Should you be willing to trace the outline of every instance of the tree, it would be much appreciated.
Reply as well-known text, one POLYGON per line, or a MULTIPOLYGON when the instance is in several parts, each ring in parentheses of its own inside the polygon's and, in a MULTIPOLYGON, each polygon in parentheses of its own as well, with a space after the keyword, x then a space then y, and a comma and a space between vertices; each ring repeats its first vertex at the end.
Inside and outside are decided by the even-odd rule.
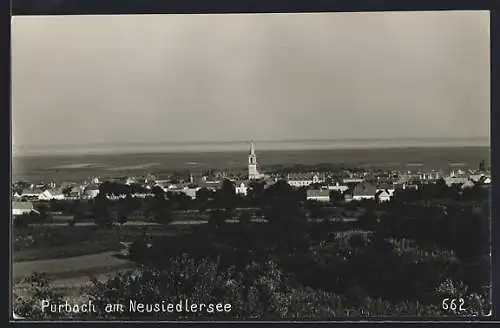
POLYGON ((342 192, 341 192, 337 190, 331 190, 330 193, 330 202, 335 203, 336 203, 340 202, 344 200, 344 196, 343 196, 342 192))
POLYGON ((63 195, 67 197, 69 197, 71 193, 72 187, 70 186, 65 187, 62 191, 63 195))
POLYGON ((358 224, 361 229, 364 229, 369 230, 373 229, 378 222, 378 218, 376 214, 371 210, 369 210, 364 213, 358 218, 358 224))
POLYGON ((229 210, 233 210, 236 206, 236 192, 235 187, 233 182, 227 179, 225 179, 222 184, 221 188, 216 192, 215 199, 216 206, 219 208, 223 208, 229 210))
POLYGON ((148 249, 147 242, 143 239, 139 238, 134 241, 130 246, 129 251, 129 256, 131 260, 141 264, 143 264, 147 263, 149 252, 149 247, 148 249))
POLYGON ((247 196, 254 205, 258 205, 261 203, 265 188, 265 182, 261 181, 253 181, 249 183, 248 188, 247 196))
POLYGON ((480 164, 479 162, 479 167, 478 167, 480 172, 485 172, 486 170, 486 165, 484 160, 481 160, 480 164))
POLYGON ((71 206, 70 213, 73 214, 73 220, 75 224, 82 221, 86 218, 86 212, 84 207, 80 200, 75 200, 72 204, 71 206))
POLYGON ((251 216, 249 212, 245 211, 241 213, 239 219, 240 224, 245 225, 247 225, 251 223, 251 216))
POLYGON ((119 213, 118 216, 117 220, 120 226, 120 230, 119 234, 120 240, 121 238, 123 226, 127 221, 127 217, 126 214, 122 213, 119 213))
POLYGON ((265 215, 269 222, 280 223, 280 225, 286 222, 289 224, 293 222, 297 222, 305 217, 302 210, 300 201, 291 186, 286 181, 280 180, 266 190, 264 194, 263 203, 265 207, 265 215))
POLYGON ((222 227, 220 226, 224 225, 226 220, 228 216, 228 212, 224 210, 217 209, 211 211, 209 217, 208 222, 209 226, 216 229, 222 227))
POLYGON ((63 312, 42 311, 41 306, 41 300, 48 301, 54 304, 61 303, 63 299, 62 294, 58 293, 51 285, 49 280, 45 274, 35 272, 31 275, 23 279, 22 283, 27 286, 28 290, 23 293, 18 294, 15 288, 14 291, 14 313, 17 315, 27 319, 36 320, 51 320, 58 319, 64 316, 63 312))
POLYGON ((13 224, 15 228, 23 228, 28 227, 28 226, 32 221, 32 215, 28 214, 20 214, 22 215, 14 216, 13 217, 13 224))
POLYGON ((163 189, 159 186, 154 186, 151 190, 156 200, 160 200, 165 199, 165 193, 163 189))
POLYGON ((317 201, 308 201, 307 206, 308 209, 310 214, 310 217, 314 219, 323 219, 327 217, 327 213, 325 208, 323 204, 317 201))
POLYGON ((40 223, 44 223, 48 220, 49 216, 48 211, 48 206, 45 204, 40 204, 38 207, 38 211, 39 213, 37 217, 37 222, 40 223))
POLYGON ((124 225, 127 221, 127 219, 126 215, 122 214, 118 216, 118 222, 120 225, 124 225))
POLYGON ((110 210, 110 202, 105 194, 99 193, 97 197, 95 198, 92 210, 92 214, 95 222, 98 227, 108 229, 113 226, 113 217, 110 210))
POLYGON ((196 193, 196 199, 200 201, 201 203, 205 203, 209 201, 211 194, 210 190, 208 188, 204 187, 201 187, 196 193))
POLYGON ((163 224, 168 224, 173 220, 173 216, 172 201, 165 199, 165 194, 163 190, 159 187, 154 190, 154 197, 151 202, 151 206, 148 210, 153 221, 163 224))

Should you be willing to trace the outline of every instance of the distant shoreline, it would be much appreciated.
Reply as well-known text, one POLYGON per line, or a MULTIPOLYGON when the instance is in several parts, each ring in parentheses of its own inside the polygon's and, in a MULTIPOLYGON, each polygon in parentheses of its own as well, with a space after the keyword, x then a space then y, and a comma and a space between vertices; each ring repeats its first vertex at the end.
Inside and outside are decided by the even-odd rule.
MULTIPOLYGON (((169 154, 212 153, 245 153, 249 150, 241 147, 237 149, 233 148, 229 149, 202 149, 198 148, 192 149, 133 149, 135 150, 125 149, 121 150, 117 149, 107 149, 97 150, 93 149, 85 150, 63 151, 45 151, 17 154, 13 150, 12 155, 12 159, 18 159, 36 157, 73 157, 104 156, 148 155, 169 154)), ((344 152, 355 151, 396 150, 427 149, 455 149, 459 148, 468 149, 490 149, 491 145, 484 145, 452 144, 448 145, 434 144, 428 144, 424 145, 409 145, 405 146, 397 145, 361 145, 357 146, 351 145, 347 146, 338 146, 326 145, 322 147, 318 145, 309 145, 282 147, 260 147, 256 146, 257 153, 276 152, 282 152, 327 151, 344 152)))

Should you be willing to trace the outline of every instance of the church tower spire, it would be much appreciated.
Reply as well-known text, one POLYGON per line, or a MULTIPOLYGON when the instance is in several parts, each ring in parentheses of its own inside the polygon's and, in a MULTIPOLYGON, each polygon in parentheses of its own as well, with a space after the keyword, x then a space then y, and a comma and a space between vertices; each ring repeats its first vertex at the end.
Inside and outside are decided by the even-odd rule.
POLYGON ((254 147, 253 142, 250 142, 250 150, 248 158, 248 176, 249 180, 254 180, 259 178, 259 175, 257 169, 257 156, 256 156, 254 147))

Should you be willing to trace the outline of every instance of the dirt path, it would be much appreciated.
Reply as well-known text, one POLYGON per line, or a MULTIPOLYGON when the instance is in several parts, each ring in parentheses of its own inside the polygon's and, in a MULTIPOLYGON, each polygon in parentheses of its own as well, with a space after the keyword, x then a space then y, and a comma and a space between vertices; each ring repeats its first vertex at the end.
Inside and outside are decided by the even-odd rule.
POLYGON ((133 267, 133 263, 125 259, 122 259, 115 256, 116 252, 105 252, 102 253, 59 259, 33 261, 13 263, 13 273, 14 279, 19 279, 29 275, 34 272, 44 272, 50 277, 58 280, 65 279, 78 279, 87 278, 92 275, 102 275, 115 272, 126 268, 133 267))

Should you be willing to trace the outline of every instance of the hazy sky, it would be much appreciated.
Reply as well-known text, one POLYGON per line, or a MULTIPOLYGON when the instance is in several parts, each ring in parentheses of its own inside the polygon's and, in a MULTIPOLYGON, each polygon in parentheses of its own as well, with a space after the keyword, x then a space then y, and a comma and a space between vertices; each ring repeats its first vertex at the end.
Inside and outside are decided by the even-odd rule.
POLYGON ((108 143, 249 140, 384 138, 433 137, 489 137, 490 99, 489 12, 437 12, 183 15, 74 16, 14 17, 12 25, 13 146, 108 143))

